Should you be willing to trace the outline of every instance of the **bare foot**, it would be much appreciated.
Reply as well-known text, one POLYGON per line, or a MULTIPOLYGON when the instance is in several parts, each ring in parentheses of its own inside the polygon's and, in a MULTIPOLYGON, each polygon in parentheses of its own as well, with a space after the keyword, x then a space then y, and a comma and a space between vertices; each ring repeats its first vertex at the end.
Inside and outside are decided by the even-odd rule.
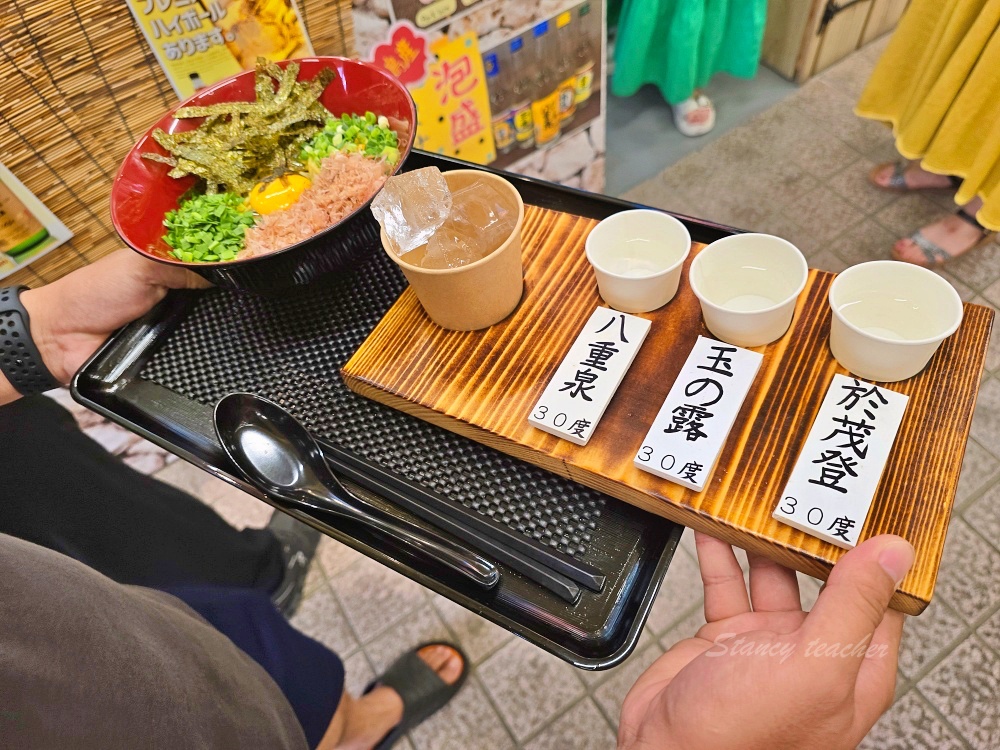
MULTIPOLYGON (((908 163, 904 171, 905 190, 946 189, 952 186, 950 178, 946 175, 940 175, 924 170, 918 161, 913 161, 908 163)), ((899 189, 890 185, 890 180, 894 172, 895 164, 890 162, 879 165, 871 173, 871 179, 874 184, 885 189, 899 189)))
MULTIPOLYGON (((345 693, 337 713, 343 716, 342 722, 338 722, 336 716, 319 747, 323 750, 327 748, 341 750, 370 750, 403 719, 403 703, 398 693, 392 688, 380 685, 355 700, 345 693)), ((418 656, 437 673, 438 677, 446 684, 454 684, 462 674, 464 664, 461 656, 455 649, 442 645, 430 645, 417 650, 418 656)))
POLYGON ((984 238, 983 232, 969 222, 962 219, 956 215, 951 214, 919 230, 925 238, 945 251, 949 257, 938 261, 930 261, 921 248, 910 238, 899 239, 893 247, 893 257, 899 260, 923 266, 931 266, 940 265, 947 260, 952 260, 977 246, 984 238))

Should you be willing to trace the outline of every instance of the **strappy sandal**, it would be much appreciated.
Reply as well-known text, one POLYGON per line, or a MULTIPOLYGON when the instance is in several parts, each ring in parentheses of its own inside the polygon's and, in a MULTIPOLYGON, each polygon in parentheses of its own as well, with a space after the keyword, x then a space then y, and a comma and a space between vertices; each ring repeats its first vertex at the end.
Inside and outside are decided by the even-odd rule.
POLYGON ((448 703, 458 692, 468 677, 469 669, 469 660, 465 653, 455 644, 443 642, 428 642, 420 645, 402 654, 385 672, 364 689, 365 695, 377 686, 390 687, 398 693, 403 703, 403 718, 376 746, 374 750, 388 750, 408 732, 448 703), (444 646, 457 652, 463 663, 462 672, 453 684, 445 683, 431 667, 417 653, 426 646, 444 646))
POLYGON ((897 260, 931 268, 940 266, 989 243, 996 237, 997 233, 987 229, 978 222, 975 217, 963 209, 957 210, 956 215, 961 219, 977 228, 981 235, 979 240, 969 247, 954 255, 926 238, 920 229, 908 238, 920 249, 926 262, 922 263, 900 257, 893 247, 891 253, 892 257, 897 260))
POLYGON ((690 98, 671 106, 675 126, 684 136, 695 137, 706 134, 714 128, 716 115, 713 103, 708 97, 701 93, 696 93, 690 98), (687 116, 699 109, 706 109, 710 112, 708 117, 703 123, 693 123, 688 121, 687 116))
POLYGON ((950 185, 939 187, 912 187, 906 184, 905 174, 910 164, 898 161, 893 163, 887 162, 878 165, 869 172, 869 182, 877 188, 885 191, 899 193, 922 192, 930 192, 956 189, 962 181, 959 177, 949 176, 950 185), (882 184, 877 181, 877 175, 888 166, 892 166, 893 171, 887 184, 882 184))

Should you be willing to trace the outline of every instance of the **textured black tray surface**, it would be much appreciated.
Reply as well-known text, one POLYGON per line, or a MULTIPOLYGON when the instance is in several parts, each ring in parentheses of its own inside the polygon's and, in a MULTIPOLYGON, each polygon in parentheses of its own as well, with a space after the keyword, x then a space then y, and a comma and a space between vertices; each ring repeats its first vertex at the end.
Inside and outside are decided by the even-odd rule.
POLYGON ((139 375, 203 405, 213 405, 228 392, 249 391, 281 402, 317 436, 329 439, 352 452, 544 543, 578 557, 585 554, 608 497, 399 412, 359 397, 345 386, 338 372, 405 288, 405 279, 381 249, 353 274, 306 287, 278 300, 219 290, 203 294, 166 342, 144 366, 139 375))

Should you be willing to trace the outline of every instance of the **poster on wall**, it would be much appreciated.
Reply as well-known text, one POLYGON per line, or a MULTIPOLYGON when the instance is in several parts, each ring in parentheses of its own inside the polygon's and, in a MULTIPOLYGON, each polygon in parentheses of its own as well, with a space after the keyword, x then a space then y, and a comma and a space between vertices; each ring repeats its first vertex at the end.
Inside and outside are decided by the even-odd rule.
POLYGON ((67 241, 73 236, 72 232, 2 164, 0 164, 0 280, 36 260, 67 241))
POLYGON ((496 154, 491 126, 489 94, 486 82, 486 73, 478 46, 478 36, 472 31, 452 39, 441 35, 433 42, 406 20, 391 27, 389 39, 372 50, 371 60, 389 71, 407 85, 418 110, 418 127, 414 143, 416 148, 483 164, 492 162, 496 154))
POLYGON ((604 0, 541 0, 535 4, 513 0, 481 0, 465 3, 459 0, 441 6, 451 15, 419 15, 422 8, 436 8, 438 0, 353 0, 353 18, 359 56, 385 68, 407 85, 417 103, 418 123, 415 144, 421 149, 594 191, 603 190, 605 161, 604 0), (473 80, 468 98, 462 94, 473 80), (488 136, 479 127, 488 122, 488 136), (464 101, 462 109, 451 106, 464 101))
MULTIPOLYGON (((374 45, 367 57, 399 78, 410 90, 419 111, 415 147, 449 156, 503 168, 531 154, 554 146, 563 135, 581 130, 600 117, 600 17, 587 1, 535 22, 521 31, 483 48, 483 39, 475 29, 443 28, 426 31, 403 19, 387 28, 388 38, 374 45)), ((392 6, 398 14, 410 5, 394 0, 392 6)))
POLYGON ((273 61, 313 55, 312 46, 294 0, 127 0, 131 11, 178 96, 183 100, 199 89, 252 67, 259 55, 273 61))

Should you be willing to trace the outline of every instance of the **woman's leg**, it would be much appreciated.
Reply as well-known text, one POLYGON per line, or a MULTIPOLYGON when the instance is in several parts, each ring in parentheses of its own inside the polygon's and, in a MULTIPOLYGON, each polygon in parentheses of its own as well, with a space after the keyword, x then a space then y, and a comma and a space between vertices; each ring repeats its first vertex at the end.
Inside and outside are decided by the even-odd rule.
MULTIPOLYGON (((920 229, 919 234, 928 242, 941 249, 946 257, 940 258, 941 262, 957 258, 975 247, 983 241, 985 235, 982 229, 970 221, 955 214, 950 214, 937 221, 920 229)), ((896 259, 921 265, 934 265, 923 250, 913 238, 904 238, 897 241, 893 248, 893 255, 896 259)), ((973 218, 983 205, 982 199, 977 198, 963 206, 963 211, 973 218)))
POLYGON ((896 166, 895 163, 884 163, 875 168, 870 175, 871 181, 877 186, 886 189, 903 191, 910 190, 945 189, 953 187, 953 182, 951 177, 947 175, 941 175, 924 170, 919 160, 909 161, 903 172, 904 185, 897 185, 892 182, 896 166))

